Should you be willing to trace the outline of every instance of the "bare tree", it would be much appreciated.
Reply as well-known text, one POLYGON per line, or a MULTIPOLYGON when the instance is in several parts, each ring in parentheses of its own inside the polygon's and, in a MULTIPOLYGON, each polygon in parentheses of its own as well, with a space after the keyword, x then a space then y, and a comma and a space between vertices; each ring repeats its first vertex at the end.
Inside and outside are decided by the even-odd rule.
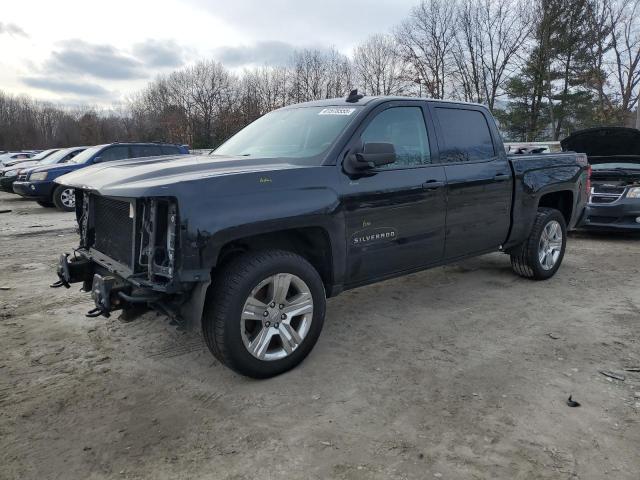
POLYGON ((638 103, 640 84, 640 0, 620 0, 619 3, 612 4, 609 10, 609 23, 611 31, 611 44, 614 55, 613 61, 608 65, 611 68, 616 97, 623 112, 631 112, 638 103))
POLYGON ((374 34, 363 43, 356 47, 353 56, 353 63, 358 83, 368 95, 399 95, 405 92, 407 88, 407 68, 399 53, 397 44, 392 36, 381 34, 374 34))
POLYGON ((400 54, 410 67, 415 75, 416 80, 425 86, 427 93, 434 98, 444 98, 449 92, 448 85, 454 69, 455 64, 453 54, 455 43, 456 15, 457 9, 455 0, 423 0, 410 12, 410 17, 397 28, 395 36, 399 47, 400 54))
POLYGON ((504 84, 519 69, 516 61, 532 31, 531 12, 524 0, 465 0, 460 4, 457 20, 457 33, 454 54, 458 84, 462 89, 464 100, 486 103, 493 110, 496 98, 503 92, 504 84))

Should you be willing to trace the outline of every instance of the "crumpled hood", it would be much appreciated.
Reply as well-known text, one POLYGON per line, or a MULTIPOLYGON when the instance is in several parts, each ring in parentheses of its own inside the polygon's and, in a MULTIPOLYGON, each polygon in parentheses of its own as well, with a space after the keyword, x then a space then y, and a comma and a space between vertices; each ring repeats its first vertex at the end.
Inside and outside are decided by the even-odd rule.
POLYGON ((625 157, 632 157, 628 160, 637 163, 640 156, 640 130, 632 128, 618 127, 600 127, 598 128, 592 128, 576 132, 561 141, 561 146, 564 151, 575 151, 581 153, 585 153, 588 157, 591 164, 615 162, 625 162, 625 157), (613 161, 611 157, 616 157, 613 161))
POLYGON ((149 157, 145 159, 125 160, 95 165, 61 176, 54 181, 58 183, 73 187, 96 191, 103 195, 125 196, 127 195, 136 196, 152 190, 151 194, 169 194, 170 186, 174 184, 195 181, 204 181, 211 178, 244 173, 255 173, 296 168, 301 167, 282 159, 264 159, 248 157, 217 156, 207 155, 177 155, 175 156, 149 157))

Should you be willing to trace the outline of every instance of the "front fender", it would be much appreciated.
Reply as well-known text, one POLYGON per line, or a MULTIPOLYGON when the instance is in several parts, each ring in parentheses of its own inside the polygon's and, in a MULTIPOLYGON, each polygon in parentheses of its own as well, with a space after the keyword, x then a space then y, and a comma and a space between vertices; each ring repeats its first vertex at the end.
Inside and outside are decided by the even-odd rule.
POLYGON ((210 271, 216 266, 221 249, 230 242, 248 237, 287 230, 311 227, 320 227, 326 234, 331 244, 333 280, 342 281, 339 265, 344 265, 346 252, 344 226, 340 204, 336 192, 328 188, 308 188, 277 191, 271 190, 220 197, 204 198, 198 203, 191 203, 180 207, 180 215, 183 220, 181 236, 182 253, 181 258, 183 270, 199 271, 201 276, 210 271))

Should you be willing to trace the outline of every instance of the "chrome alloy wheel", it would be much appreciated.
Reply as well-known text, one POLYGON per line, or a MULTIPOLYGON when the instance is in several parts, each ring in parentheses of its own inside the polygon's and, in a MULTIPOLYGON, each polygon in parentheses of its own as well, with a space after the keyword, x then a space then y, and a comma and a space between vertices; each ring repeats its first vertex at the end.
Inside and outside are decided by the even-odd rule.
POLYGON ((310 329, 313 316, 313 299, 310 289, 304 281, 295 275, 286 273, 278 273, 263 280, 252 290, 244 305, 241 316, 241 331, 243 343, 251 355, 260 360, 269 361, 278 360, 289 356, 303 341, 310 329))
POLYGON ((561 254, 563 239, 562 229, 558 221, 553 220, 546 224, 542 232, 539 244, 538 255, 540 264, 544 270, 551 270, 557 262, 561 254))
POLYGON ((75 193, 74 189, 68 188, 70 189, 65 189, 61 192, 60 197, 61 202, 65 207, 70 208, 75 208, 75 193))

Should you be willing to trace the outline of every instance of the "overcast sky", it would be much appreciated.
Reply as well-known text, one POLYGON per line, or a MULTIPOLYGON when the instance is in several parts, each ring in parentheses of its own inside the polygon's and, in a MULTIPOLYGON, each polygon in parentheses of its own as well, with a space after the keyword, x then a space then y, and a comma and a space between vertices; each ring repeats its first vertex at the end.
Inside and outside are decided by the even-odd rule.
POLYGON ((216 59, 231 67, 241 70, 242 66, 285 63, 295 48, 332 46, 349 55, 354 46, 372 33, 389 31, 406 16, 417 0, 323 0, 319 1, 293 0, 112 0, 105 2, 66 0, 21 0, 3 2, 0 17, 0 90, 15 94, 27 94, 41 99, 70 104, 106 104, 119 101, 142 87, 155 76, 205 58, 216 59))

